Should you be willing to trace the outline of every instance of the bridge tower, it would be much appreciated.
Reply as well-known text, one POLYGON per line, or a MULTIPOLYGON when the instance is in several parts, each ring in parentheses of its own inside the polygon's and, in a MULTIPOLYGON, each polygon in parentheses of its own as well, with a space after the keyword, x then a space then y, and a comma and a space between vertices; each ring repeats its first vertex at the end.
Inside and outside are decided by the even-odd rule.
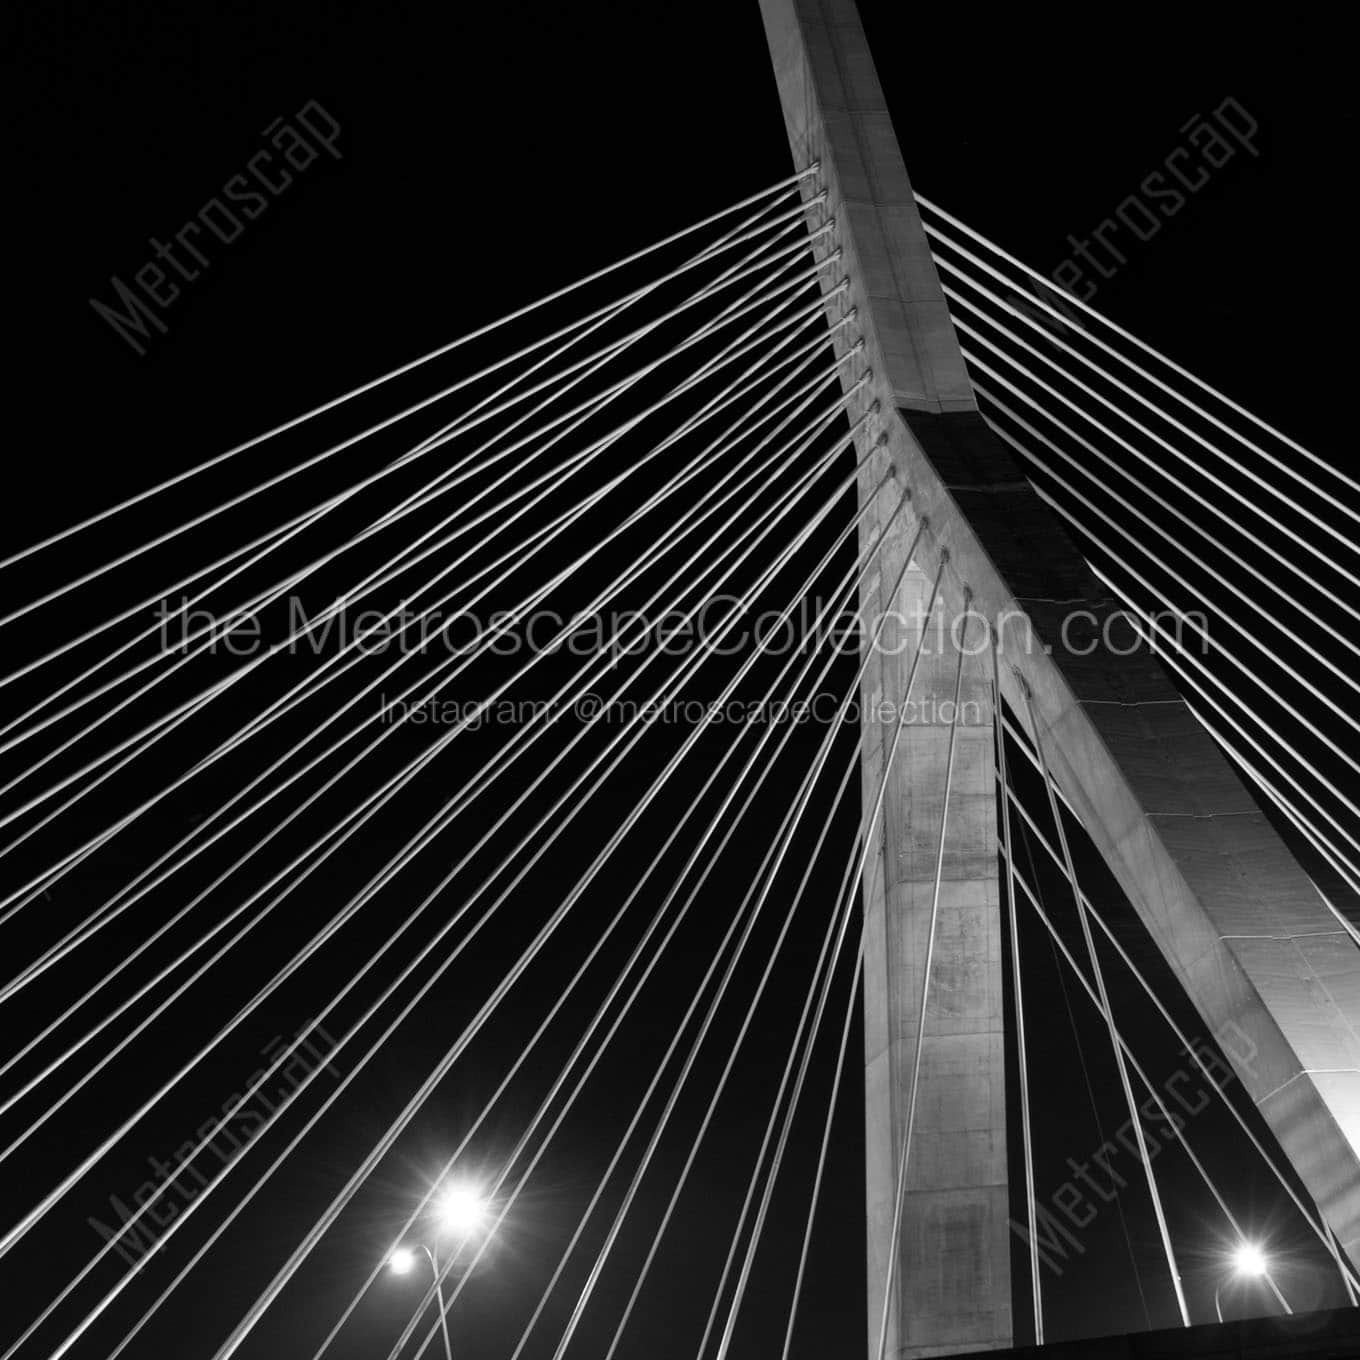
POLYGON ((963 639, 962 694, 915 1121, 897 1259, 890 1269, 889 1249, 912 1069, 944 792, 949 713, 958 661, 949 630, 933 630, 911 694, 915 705, 896 752, 864 889, 866 1178, 869 1354, 874 1357, 888 1278, 887 1357, 940 1355, 1012 1345, 998 864, 989 648, 970 654, 984 618, 996 627, 1002 700, 1027 727, 1030 708, 1053 777, 1212 1033, 1245 1036, 1225 1052, 1350 1260, 1360 1265, 1360 953, 1165 673, 1146 649, 1126 656, 1115 602, 979 413, 854 0, 760 0, 795 166, 820 165, 804 194, 827 190, 839 245, 850 294, 827 299, 831 319, 853 304, 873 374, 852 416, 879 402, 879 423, 860 439, 862 497, 870 497, 890 467, 895 479, 861 523, 867 545, 907 488, 912 498, 884 542, 861 604, 870 616, 891 608, 901 617, 865 674, 863 787, 876 793, 914 650, 914 623, 936 580, 946 621, 977 611, 963 639), (913 540, 919 544, 895 599, 889 599, 913 540), (1083 610, 1081 632, 1062 625, 1073 609, 1083 610))

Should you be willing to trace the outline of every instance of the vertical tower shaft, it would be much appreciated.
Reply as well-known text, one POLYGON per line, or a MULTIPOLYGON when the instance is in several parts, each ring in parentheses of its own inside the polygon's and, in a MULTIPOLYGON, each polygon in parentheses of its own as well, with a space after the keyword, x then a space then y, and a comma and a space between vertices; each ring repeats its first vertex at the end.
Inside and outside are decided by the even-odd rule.
MULTIPOLYGON (((936 573, 904 561, 919 522, 913 512, 895 515, 906 481, 895 475, 879 488, 892 456, 874 445, 872 421, 860 478, 861 500, 876 500, 860 523, 863 550, 891 523, 861 597, 865 638, 888 616, 862 685, 865 807, 876 802, 888 751, 896 747, 865 877, 865 1094, 869 1353, 875 1356, 890 1278, 885 1355, 921 1357, 1011 1344, 1005 1086, 993 738, 988 651, 978 619, 967 647, 938 901, 935 888, 961 613, 957 578, 950 577, 932 620, 924 620, 936 573), (936 926, 909 1163, 894 1264, 889 1265, 932 913, 936 926), (919 646, 920 658, 909 695, 905 692, 919 646)), ((973 399, 858 17, 852 5, 764 0, 763 9, 795 158, 800 165, 819 160, 834 209, 847 272, 868 290, 855 304, 872 310, 875 337, 892 348, 891 405, 936 415, 973 410, 973 399)))
POLYGON ((894 1292, 886 1312, 886 1356, 914 1357, 1011 1344, 1004 1044, 994 756, 988 649, 979 619, 958 620, 946 606, 930 609, 934 578, 910 566, 895 600, 866 600, 867 609, 892 610, 863 687, 865 805, 872 806, 895 731, 902 723, 876 836, 876 858, 865 882, 865 1098, 869 1348, 875 1355, 889 1278, 894 1292), (909 1112, 928 952, 930 957, 914 1115, 909 1112), (902 1195, 896 1260, 889 1269, 898 1194, 902 1195), (911 1136, 905 1179, 899 1186, 909 1121, 911 1136), (953 700, 962 662, 957 714, 953 700))

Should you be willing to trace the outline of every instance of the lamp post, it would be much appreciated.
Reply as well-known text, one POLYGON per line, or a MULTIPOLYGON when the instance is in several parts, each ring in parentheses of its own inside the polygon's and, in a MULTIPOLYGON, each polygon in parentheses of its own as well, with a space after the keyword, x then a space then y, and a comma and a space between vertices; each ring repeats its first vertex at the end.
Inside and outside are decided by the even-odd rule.
MULTIPOLYGON (((431 1264, 434 1280, 446 1360, 452 1360, 451 1338, 449 1333, 438 1260, 433 1249, 423 1242, 419 1247, 431 1264)), ((389 1258, 389 1267, 395 1274, 402 1275, 409 1274, 415 1265, 416 1251, 407 1247, 399 1247, 389 1258)))
MULTIPOLYGON (((1268 1273, 1268 1262, 1265 1254, 1261 1247, 1253 1243, 1243 1242, 1235 1250, 1231 1259, 1232 1271, 1230 1278, 1241 1279, 1260 1278, 1268 1273)), ((1221 1324, 1224 1320, 1221 1309, 1221 1289, 1226 1280, 1220 1279, 1214 1290, 1214 1302, 1217 1319, 1221 1324)))
MULTIPOLYGON (((465 1241, 485 1223, 489 1210, 486 1199, 474 1184, 454 1182, 445 1187, 436 1199, 435 1211, 439 1227, 465 1241)), ((439 1263, 434 1247, 423 1242, 418 1245, 432 1266, 446 1360, 453 1360, 451 1342, 439 1263)), ((387 1260, 393 1274, 402 1275, 409 1274, 416 1264, 416 1249, 408 1246, 398 1246, 387 1260)))

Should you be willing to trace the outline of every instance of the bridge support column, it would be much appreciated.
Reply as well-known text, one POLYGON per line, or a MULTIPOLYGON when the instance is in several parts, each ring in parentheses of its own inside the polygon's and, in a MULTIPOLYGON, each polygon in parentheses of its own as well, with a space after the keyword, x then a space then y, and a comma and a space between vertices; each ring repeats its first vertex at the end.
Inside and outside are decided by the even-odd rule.
MULTIPOLYGON (((976 618, 964 640, 965 656, 918 1094, 885 1354, 891 1357, 933 1356, 1011 1345, 1003 1004, 990 661, 982 624, 976 618)), ((901 570, 901 535, 884 552, 883 574, 866 589, 865 613, 891 608, 879 655, 870 663, 864 684, 865 798, 871 807, 903 703, 903 689, 919 642, 923 649, 887 788, 875 855, 866 874, 865 1060, 869 1309, 869 1354, 876 1355, 898 1176, 903 1151, 937 863, 958 652, 955 614, 942 606, 926 621, 934 575, 909 568, 896 602, 880 599, 901 570)))

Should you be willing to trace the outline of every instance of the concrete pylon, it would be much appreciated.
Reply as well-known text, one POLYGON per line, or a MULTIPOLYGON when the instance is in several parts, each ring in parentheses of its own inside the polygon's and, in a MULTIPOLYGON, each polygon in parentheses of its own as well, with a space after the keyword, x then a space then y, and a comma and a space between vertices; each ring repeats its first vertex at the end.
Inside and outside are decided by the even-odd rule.
MULTIPOLYGON (((852 408, 854 418, 878 401, 886 444, 860 440, 862 497, 878 495, 880 524, 905 487, 912 497, 885 544, 874 591, 890 588, 892 564, 921 529, 912 592, 944 566, 941 593, 948 616, 958 618, 966 600, 997 629, 1000 691, 1017 714, 1026 714, 1028 692, 1053 776, 1313 1197, 1344 1252, 1360 1266, 1360 952, 1174 687, 1155 656, 1130 644, 1133 629, 978 411, 895 134, 853 0, 760 0, 794 164, 821 166, 804 195, 826 188, 836 231, 842 266, 823 271, 828 292, 844 272, 873 377, 852 408)), ((963 1151, 983 1125, 974 1115, 950 1165, 923 1159, 898 1274, 908 1276, 892 1309, 891 1355, 941 1354, 1008 1344, 1009 1292, 1004 1234, 962 1230, 930 1197, 948 1189, 958 1205, 1004 1203, 1005 1165, 963 1151), (953 1255, 965 1288, 992 1288, 991 1337, 963 1339, 958 1329, 984 1325, 953 1293, 913 1292, 912 1234, 930 1234, 937 1254, 953 1255)), ((929 841, 931 802, 909 773, 894 771, 881 834, 884 892, 865 894, 875 978, 866 983, 870 1326, 873 1354, 886 1265, 880 1221, 909 1072, 916 954, 910 943, 920 845, 929 841)), ((959 901, 979 913, 992 875, 979 861, 959 866, 959 901)), ((990 983, 966 991, 974 1064, 981 1064, 990 983)), ((892 696, 903 677, 901 655, 871 665, 865 688, 892 696)), ((999 1073, 970 1084, 955 1070, 949 1099, 977 1111, 963 1089, 1003 1092, 999 1073)), ((988 835, 980 799, 966 817, 971 850, 985 857, 988 835)), ((929 761, 940 734, 926 724, 908 734, 907 752, 929 761)), ((866 727, 866 786, 883 760, 882 731, 866 727)), ((923 1079, 948 1076, 935 1066, 931 1017, 923 1079)), ((986 762, 979 743, 965 771, 968 790, 986 762)), ((848 301, 828 299, 828 315, 839 320, 848 301)), ((938 687, 938 665, 921 682, 938 687)), ((885 603, 866 595, 866 611, 885 603)))
MULTIPOLYGON (((940 880, 918 1087, 891 1304, 887 1311, 885 1355, 914 1358, 1011 1344, 1004 1031, 990 656, 982 620, 955 620, 945 608, 930 609, 934 577, 909 566, 895 599, 866 598, 865 614, 888 610, 879 650, 862 686, 865 803, 877 796, 885 758, 900 723, 901 732, 886 788, 873 873, 865 876, 865 1026, 866 1196, 870 1353, 874 1355, 882 1319, 899 1172, 902 1161, 938 864, 940 880), (902 693, 919 650, 910 696, 902 693)), ((883 573, 868 589, 890 591, 902 564, 889 550, 883 573)))

